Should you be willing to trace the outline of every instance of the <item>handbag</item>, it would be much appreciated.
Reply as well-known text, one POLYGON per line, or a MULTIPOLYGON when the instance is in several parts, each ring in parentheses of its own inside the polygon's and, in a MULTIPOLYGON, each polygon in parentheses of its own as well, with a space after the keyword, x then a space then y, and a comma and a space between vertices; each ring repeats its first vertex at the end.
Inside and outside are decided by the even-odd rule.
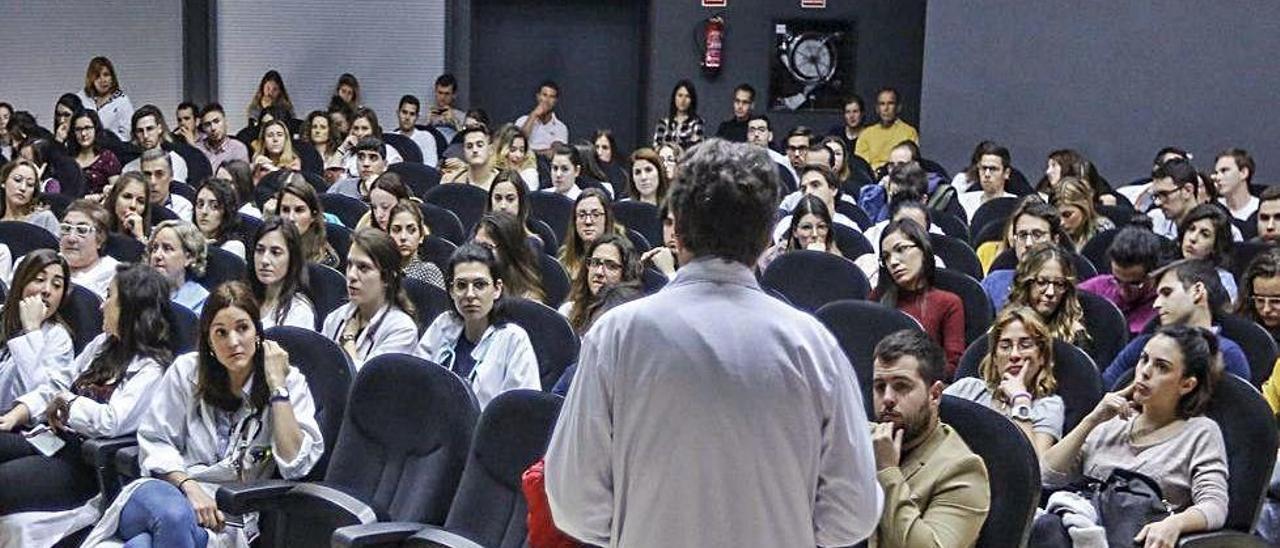
POLYGON ((1100 524, 1104 527, 1109 547, 1128 547, 1134 545, 1134 538, 1145 525, 1161 520, 1173 514, 1171 506, 1164 499, 1161 488, 1156 481, 1141 473, 1122 469, 1114 469, 1106 480, 1098 484, 1090 500, 1098 512, 1100 524))

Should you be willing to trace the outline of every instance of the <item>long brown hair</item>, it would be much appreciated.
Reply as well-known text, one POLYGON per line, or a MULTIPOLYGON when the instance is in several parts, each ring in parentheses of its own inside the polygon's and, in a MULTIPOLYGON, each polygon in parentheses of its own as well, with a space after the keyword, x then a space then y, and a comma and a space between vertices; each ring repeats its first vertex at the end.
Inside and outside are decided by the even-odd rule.
POLYGON ((589 288, 589 259, 596 249, 605 245, 613 245, 618 249, 622 264, 622 275, 618 285, 639 282, 641 270, 638 254, 628 238, 616 234, 606 233, 590 244, 586 255, 575 273, 569 299, 574 303, 569 315, 569 323, 580 336, 589 325, 591 313, 605 288, 601 288, 601 294, 592 295, 589 288))
MULTIPOLYGON (((14 336, 21 334, 23 330, 20 317, 20 305, 25 287, 34 281, 46 267, 57 264, 61 267, 64 281, 60 303, 65 306, 72 285, 69 265, 64 258, 53 249, 37 249, 27 254, 21 261, 16 270, 0 316, 0 353, 7 353, 7 342, 14 336)), ((65 325, 60 308, 46 321, 53 321, 65 325)))
POLYGON ((1034 340, 1039 352, 1042 363, 1035 377, 1027 382, 1027 388, 1032 394, 1034 400, 1052 395, 1056 392, 1056 380, 1054 373, 1053 339, 1045 324, 1033 309, 1023 306, 1011 306, 1004 309, 999 313, 988 334, 988 350, 980 365, 980 375, 993 393, 1001 380, 1001 374, 996 363, 996 354, 1000 337, 1005 329, 1014 322, 1021 322, 1025 329, 1034 340))
POLYGON ((259 304, 249 287, 242 281, 230 281, 218 286, 209 295, 202 310, 197 350, 198 370, 196 394, 199 399, 209 405, 227 412, 235 412, 244 402, 240 394, 234 393, 230 385, 230 377, 225 366, 218 361, 210 341, 210 332, 213 320, 224 309, 234 307, 243 310, 252 320, 257 337, 252 360, 252 374, 255 379, 250 389, 249 403, 256 414, 267 406, 269 396, 265 374, 265 365, 259 304))
POLYGON ((1074 263, 1070 255, 1060 247, 1052 243, 1043 243, 1029 249, 1026 256, 1018 262, 1007 306, 1031 306, 1031 287, 1042 268, 1051 261, 1057 261, 1065 276, 1067 284, 1063 292, 1063 300, 1051 316, 1042 317, 1052 337, 1076 344, 1086 344, 1090 338, 1087 331, 1074 332, 1075 326, 1083 324, 1084 314, 1076 289, 1077 279, 1074 263))
POLYGON ((276 196, 276 208, 275 215, 279 216, 279 209, 286 194, 295 196, 305 203, 312 214, 312 223, 305 232, 300 232, 304 259, 309 262, 323 262, 327 256, 337 256, 335 252, 326 239, 326 224, 323 207, 314 188, 305 179, 299 172, 291 172, 284 177, 284 182, 276 196))
POLYGON ((588 243, 578 236, 576 218, 579 205, 589 198, 595 198, 599 200, 604 211, 604 223, 600 230, 602 235, 620 232, 610 205, 611 201, 603 190, 594 187, 583 190, 575 201, 570 213, 567 231, 563 241, 559 256, 559 259, 569 273, 576 273, 582 259, 585 255, 588 243))
POLYGON ((524 228, 515 217, 506 212, 499 211, 487 213, 481 217, 476 226, 477 233, 482 226, 489 236, 497 244, 495 254, 505 272, 504 281, 504 289, 509 295, 526 298, 540 302, 545 301, 546 296, 537 262, 538 258, 527 242, 524 228))
POLYGON ((151 358, 166 368, 172 360, 173 342, 170 337, 170 326, 174 320, 170 302, 170 284, 162 274, 144 264, 132 263, 118 270, 110 290, 116 293, 116 301, 120 311, 116 335, 110 336, 98 355, 91 360, 89 367, 73 382, 73 389, 118 384, 131 363, 136 357, 151 358))

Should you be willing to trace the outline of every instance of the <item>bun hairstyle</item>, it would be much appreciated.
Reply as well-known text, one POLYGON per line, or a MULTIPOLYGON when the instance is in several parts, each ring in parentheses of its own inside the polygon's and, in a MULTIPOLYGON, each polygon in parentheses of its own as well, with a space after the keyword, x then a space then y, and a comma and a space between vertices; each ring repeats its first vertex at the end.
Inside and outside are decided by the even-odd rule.
POLYGON ((1160 327, 1154 335, 1169 337, 1178 346, 1183 358, 1183 378, 1194 377, 1197 381, 1196 387, 1190 392, 1180 398, 1176 411, 1179 417, 1184 419, 1203 414, 1211 401, 1214 389, 1222 376, 1223 368, 1218 337, 1210 329, 1180 325, 1160 327))

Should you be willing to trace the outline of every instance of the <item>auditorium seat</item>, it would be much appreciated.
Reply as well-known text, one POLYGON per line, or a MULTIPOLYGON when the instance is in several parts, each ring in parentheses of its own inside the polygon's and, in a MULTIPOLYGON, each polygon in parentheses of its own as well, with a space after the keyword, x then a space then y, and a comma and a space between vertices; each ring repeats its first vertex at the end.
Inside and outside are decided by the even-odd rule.
POLYGON ((297 368, 305 377, 315 405, 315 417, 324 440, 325 452, 306 479, 321 480, 338 437, 339 431, 347 405, 350 388, 355 376, 355 370, 346 353, 333 341, 313 330, 287 326, 278 326, 265 330, 264 337, 276 342, 289 354, 290 364, 297 368))
MULTIPOLYGON (((1093 360, 1080 349, 1066 342, 1055 339, 1053 343, 1054 365, 1054 377, 1057 382, 1056 394, 1064 400, 1064 435, 1077 425, 1100 401, 1104 392, 1101 376, 1093 360)), ((966 350, 962 356, 955 374, 956 378, 973 377, 981 378, 980 367, 981 362, 988 352, 988 337, 982 337, 972 343, 966 350)))
POLYGON ((615 202, 611 205, 616 221, 629 229, 636 230, 651 244, 662 241, 662 227, 663 221, 659 218, 658 207, 644 202, 630 200, 615 202))
POLYGON ((876 344, 890 334, 906 329, 920 331, 921 327, 917 321, 904 313, 881 303, 861 300, 841 300, 825 305, 818 309, 815 315, 832 333, 854 368, 869 417, 873 417, 872 407, 873 401, 872 397, 873 357, 876 344))
POLYGON ((429 190, 423 197, 423 201, 448 209, 457 215, 465 230, 471 230, 476 224, 485 211, 488 200, 488 194, 483 190, 469 184, 443 184, 429 190))
POLYGON ((59 250, 59 242, 57 237, 44 228, 24 221, 0 221, 0 243, 8 246, 15 270, 20 262, 20 258, 34 250, 41 249, 59 250))
POLYGON ((812 312, 829 303, 844 299, 864 300, 870 290, 869 284, 859 268, 851 261, 843 257, 820 251, 796 250, 780 254, 766 269, 761 280, 762 285, 780 292, 797 308, 812 312))
POLYGON ((327 315, 340 306, 348 301, 348 297, 345 277, 333 268, 316 263, 310 263, 306 264, 310 288, 310 297, 315 311, 316 329, 320 330, 327 315))
POLYGON ((964 308, 965 318, 965 341, 970 343, 986 334, 994 318, 994 310, 990 299, 979 283, 974 279, 964 274, 945 268, 935 270, 935 277, 934 286, 938 289, 946 290, 955 294, 961 299, 964 308))
POLYGON ((577 361, 579 342, 567 320, 554 309, 537 302, 520 298, 514 298, 507 301, 505 311, 509 319, 526 331, 538 359, 540 380, 544 392, 549 392, 566 368, 577 361))
POLYGON ((449 210, 434 204, 424 202, 419 204, 425 223, 429 229, 431 235, 440 237, 456 245, 460 245, 466 241, 467 237, 464 227, 456 214, 449 210))
POLYGON ((349 228, 355 228, 363 216, 369 212, 369 206, 363 201, 343 194, 323 193, 319 195, 323 209, 326 213, 330 213, 338 217, 342 224, 349 228))
POLYGON ((236 280, 244 280, 247 269, 245 260, 237 255, 220 247, 210 245, 207 249, 207 257, 205 273, 197 281, 210 292, 223 283, 236 280))

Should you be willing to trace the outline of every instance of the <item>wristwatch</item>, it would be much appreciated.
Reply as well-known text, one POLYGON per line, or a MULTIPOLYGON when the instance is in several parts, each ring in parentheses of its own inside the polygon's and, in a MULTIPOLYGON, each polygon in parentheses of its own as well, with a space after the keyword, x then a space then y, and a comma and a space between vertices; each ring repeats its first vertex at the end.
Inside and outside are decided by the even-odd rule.
POLYGON ((1016 404, 1011 407, 1008 415, 1010 419, 1022 421, 1032 421, 1031 410, 1031 405, 1023 403, 1021 404, 1016 404))
POLYGON ((290 401, 290 394, 287 387, 282 386, 274 389, 270 394, 269 403, 273 404, 279 401, 287 402, 290 401))

